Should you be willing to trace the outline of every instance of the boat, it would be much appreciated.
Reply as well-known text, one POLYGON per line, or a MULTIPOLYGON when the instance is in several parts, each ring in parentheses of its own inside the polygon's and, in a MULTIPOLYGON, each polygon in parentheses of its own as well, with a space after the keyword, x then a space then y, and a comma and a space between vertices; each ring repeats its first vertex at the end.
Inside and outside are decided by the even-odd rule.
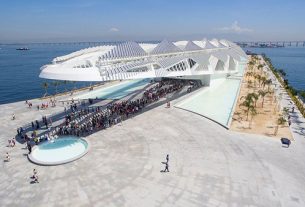
POLYGON ((18 48, 15 50, 31 50, 29 48, 25 47, 20 47, 22 48, 18 48))

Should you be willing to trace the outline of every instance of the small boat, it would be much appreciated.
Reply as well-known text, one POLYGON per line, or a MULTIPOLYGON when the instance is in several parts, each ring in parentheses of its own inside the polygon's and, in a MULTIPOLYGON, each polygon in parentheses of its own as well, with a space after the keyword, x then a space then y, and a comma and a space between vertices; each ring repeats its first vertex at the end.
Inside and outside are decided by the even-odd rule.
POLYGON ((25 47, 20 47, 22 48, 18 48, 15 50, 29 50, 29 48, 25 47))

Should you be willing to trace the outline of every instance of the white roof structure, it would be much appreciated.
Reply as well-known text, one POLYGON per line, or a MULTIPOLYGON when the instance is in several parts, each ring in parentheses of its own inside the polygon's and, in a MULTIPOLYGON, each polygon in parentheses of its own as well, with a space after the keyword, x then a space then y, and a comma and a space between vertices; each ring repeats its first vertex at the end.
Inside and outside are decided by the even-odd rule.
POLYGON ((192 51, 201 50, 204 48, 202 48, 194 43, 195 42, 190 41, 189 40, 183 50, 186 51, 192 51))
POLYGON ((47 79, 78 81, 101 81, 144 78, 190 76, 219 74, 220 73, 226 74, 237 73, 239 64, 243 64, 247 61, 247 57, 243 50, 235 44, 227 40, 222 40, 212 39, 211 41, 204 39, 197 41, 184 41, 172 42, 164 40, 158 44, 145 43, 141 44, 134 42, 127 42, 116 45, 108 45, 84 49, 67 55, 55 58, 52 63, 41 67, 41 72, 39 77, 47 79))
POLYGON ((153 50, 153 51, 150 52, 150 54, 162 54, 166 53, 181 52, 182 50, 174 44, 165 39, 166 40, 164 40, 157 45, 153 50))

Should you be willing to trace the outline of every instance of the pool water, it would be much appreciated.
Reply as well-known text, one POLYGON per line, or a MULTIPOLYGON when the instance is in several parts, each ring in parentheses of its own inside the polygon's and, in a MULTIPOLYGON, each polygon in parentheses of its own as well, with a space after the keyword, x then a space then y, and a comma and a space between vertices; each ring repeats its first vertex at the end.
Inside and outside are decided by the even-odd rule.
POLYGON ((119 83, 112 86, 107 87, 95 90, 80 96, 76 97, 78 99, 86 99, 91 98, 96 99, 94 98, 105 99, 120 99, 124 97, 137 90, 143 89, 150 81, 150 79, 140 79, 136 80, 130 80, 119 83))
POLYGON ((79 158, 86 154, 88 150, 88 142, 83 139, 73 136, 63 136, 65 137, 60 137, 52 141, 46 141, 38 145, 34 148, 33 148, 32 152, 29 156, 29 159, 35 163, 45 165, 50 165, 61 164, 65 163, 70 162, 79 158))
POLYGON ((218 123, 226 127, 229 125, 230 115, 234 105, 235 100, 240 84, 240 80, 236 79, 227 79, 216 86, 210 88, 206 88, 196 94, 188 99, 176 105, 177 107, 185 109, 202 115, 217 122, 218 123))
POLYGON ((225 128, 229 128, 230 122, 232 118, 235 105, 237 97, 239 93, 240 86, 244 69, 244 66, 240 66, 239 73, 234 75, 233 77, 227 78, 217 84, 210 87, 204 88, 200 91, 194 95, 176 104, 175 106, 204 116, 212 120, 225 127, 225 128))

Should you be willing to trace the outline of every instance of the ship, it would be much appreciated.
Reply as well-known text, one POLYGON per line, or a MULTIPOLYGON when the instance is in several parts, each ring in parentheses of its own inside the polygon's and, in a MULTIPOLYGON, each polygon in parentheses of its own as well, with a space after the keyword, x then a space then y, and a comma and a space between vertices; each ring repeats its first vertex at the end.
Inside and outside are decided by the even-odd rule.
POLYGON ((18 48, 15 50, 31 50, 29 48, 25 47, 20 47, 22 48, 18 48))

